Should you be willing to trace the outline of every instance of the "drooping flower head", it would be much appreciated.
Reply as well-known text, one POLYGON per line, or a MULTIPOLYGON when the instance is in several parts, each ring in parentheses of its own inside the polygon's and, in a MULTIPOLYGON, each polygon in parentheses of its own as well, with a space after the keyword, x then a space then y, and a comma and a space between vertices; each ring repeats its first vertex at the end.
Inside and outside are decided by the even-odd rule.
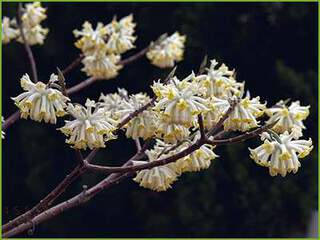
POLYGON ((2 22, 2 43, 5 44, 9 43, 11 40, 16 39, 19 35, 19 30, 13 27, 14 20, 11 20, 7 17, 3 17, 2 22))
POLYGON ((260 146, 254 149, 249 148, 250 152, 250 157, 258 164, 265 167, 269 167, 269 172, 271 176, 275 176, 279 174, 284 177, 286 174, 291 172, 296 173, 301 165, 298 158, 303 158, 307 156, 313 148, 311 139, 307 140, 293 140, 293 133, 289 134, 288 132, 285 132, 279 136, 279 140, 266 133, 263 134, 263 139, 264 143, 260 146))
MULTIPOLYGON (((20 79, 21 86, 25 92, 12 99, 14 100, 16 105, 20 109, 21 117, 26 119, 29 117, 33 120, 41 122, 42 121, 49 122, 55 124, 58 117, 63 117, 66 113, 65 109, 66 107, 66 102, 70 100, 65 96, 57 89, 50 87, 42 82, 33 83, 29 77, 27 73, 20 79)), ((53 73, 50 77, 50 82, 55 82, 58 80, 58 76, 53 73)))
POLYGON ((85 21, 82 26, 82 30, 74 30, 73 33, 76 38, 80 38, 75 44, 76 47, 80 49, 86 55, 91 55, 101 50, 104 51, 106 47, 105 40, 107 36, 107 28, 102 23, 98 23, 96 29, 93 29, 92 24, 87 21, 85 21))
POLYGON ((134 44, 136 37, 132 35, 134 34, 134 29, 136 25, 133 21, 133 15, 131 14, 119 20, 118 22, 116 18, 113 19, 111 23, 106 26, 107 34, 108 34, 107 49, 109 53, 121 54, 135 47, 134 44))
POLYGON ((115 138, 115 136, 112 132, 116 129, 117 121, 116 121, 110 117, 110 113, 105 111, 101 108, 93 101, 87 99, 85 106, 78 105, 68 104, 67 110, 70 115, 75 119, 71 121, 66 121, 66 125, 59 129, 61 131, 70 138, 66 140, 66 144, 67 143, 78 149, 97 148, 105 148, 105 142, 115 138))
MULTIPOLYGON (((276 105, 266 110, 266 114, 270 117, 267 123, 270 123, 277 122, 273 127, 272 129, 278 133, 282 133, 286 131, 292 132, 291 131, 293 130, 298 132, 300 127, 300 131, 305 128, 303 121, 307 118, 309 114, 309 110, 310 106, 301 106, 299 101, 292 102, 290 106, 288 108, 286 105, 284 101, 279 101, 276 105)), ((297 133, 297 134, 299 138, 299 133, 297 133)))
POLYGON ((147 54, 147 58, 150 59, 150 60, 152 64, 161 68, 174 67, 175 63, 181 61, 183 58, 185 39, 186 41, 186 36, 182 35, 181 35, 177 32, 175 32, 175 33, 161 41, 160 43, 155 45, 151 47, 147 54))
POLYGON ((200 91, 199 87, 196 83, 195 78, 199 78, 203 76, 196 77, 193 73, 191 75, 181 81, 176 78, 173 78, 170 83, 165 85, 158 82, 153 84, 152 88, 157 97, 157 101, 155 105, 154 109, 162 113, 167 120, 167 122, 172 123, 184 125, 188 127, 192 126, 194 122, 197 115, 204 112, 209 110, 206 106, 208 101, 200 96, 199 97, 200 91))
POLYGON ((128 92, 124 89, 118 89, 118 93, 113 93, 107 94, 105 95, 101 93, 99 100, 100 100, 100 106, 104 108, 104 110, 110 112, 111 116, 115 119, 119 117, 117 113, 118 111, 123 110, 123 104, 122 106, 123 100, 128 98, 128 92))

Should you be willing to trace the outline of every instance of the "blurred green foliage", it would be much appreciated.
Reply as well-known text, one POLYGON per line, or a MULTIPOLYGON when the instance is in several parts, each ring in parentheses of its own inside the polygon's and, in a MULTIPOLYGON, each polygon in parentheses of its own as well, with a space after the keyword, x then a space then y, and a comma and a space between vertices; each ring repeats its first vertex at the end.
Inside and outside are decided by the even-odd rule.
MULTIPOLYGON (((313 138, 315 148, 311 155, 302 161, 302 167, 296 175, 271 178, 266 169, 258 166, 249 158, 247 146, 255 147, 258 142, 253 139, 246 144, 217 148, 216 152, 220 155, 209 170, 198 173, 185 174, 173 185, 173 189, 163 193, 156 193, 141 188, 130 179, 101 194, 81 208, 73 209, 37 227, 33 237, 280 237, 301 236, 305 233, 311 212, 317 208, 317 176, 318 172, 317 153, 317 21, 318 13, 316 3, 276 3, 71 3, 44 3, 48 10, 48 18, 43 24, 51 30, 44 46, 32 48, 37 60, 40 78, 45 82, 57 66, 62 68, 72 61, 79 52, 73 45, 72 29, 79 28, 85 20, 108 23, 115 14, 120 17, 133 13, 137 24, 137 49, 141 49, 164 32, 172 33, 177 30, 188 36, 184 61, 178 64, 178 76, 184 76, 197 69, 204 55, 223 61, 232 68, 236 68, 238 80, 244 81, 253 96, 259 95, 271 105, 282 98, 300 99, 303 105, 311 104, 311 113, 306 123, 305 135, 313 138)), ((21 120, 8 130, 3 146, 3 221, 13 218, 25 208, 30 208, 49 192, 76 164, 72 149, 64 144, 64 138, 54 126, 21 120)), ((101 92, 107 93, 115 91, 117 87, 125 87, 131 93, 143 91, 151 93, 149 86, 153 80, 166 75, 169 71, 157 69, 144 59, 123 69, 117 79, 98 83, 73 97, 73 101, 84 102, 86 97, 97 99, 101 92)), ((20 93, 19 78, 26 72, 31 72, 22 44, 12 43, 3 47, 3 115, 7 117, 16 110, 10 98, 20 93)), ((135 152, 134 143, 120 135, 120 140, 112 142, 98 154, 96 162, 111 165, 119 165, 135 152)), ((61 197, 61 201, 79 192, 84 184, 91 186, 104 177, 88 174, 81 178, 61 197)), ((71 86, 85 79, 85 75, 78 70, 66 76, 67 84, 71 86)), ((3 3, 3 15, 15 17, 17 4, 3 3)))

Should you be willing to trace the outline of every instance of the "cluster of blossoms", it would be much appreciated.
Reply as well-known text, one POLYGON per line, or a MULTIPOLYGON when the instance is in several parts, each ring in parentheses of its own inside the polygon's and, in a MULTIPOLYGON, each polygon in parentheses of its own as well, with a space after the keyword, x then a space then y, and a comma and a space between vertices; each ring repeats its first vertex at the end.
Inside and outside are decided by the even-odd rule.
MULTIPOLYGON (((193 152, 186 152, 182 157, 155 167, 138 171, 134 180, 143 187, 158 191, 166 191, 182 173, 208 169, 212 161, 219 156, 213 151, 215 147, 210 141, 201 142, 201 145, 197 145, 200 141, 212 137, 203 135, 219 130, 223 133, 234 131, 245 132, 261 126, 260 121, 261 117, 268 117, 265 124, 273 124, 271 129, 261 134, 262 145, 254 149, 249 149, 251 158, 258 164, 268 168, 271 176, 279 174, 283 176, 291 172, 296 173, 300 165, 299 159, 308 155, 313 148, 311 139, 301 140, 305 128, 303 121, 309 116, 309 106, 301 106, 298 100, 287 106, 287 101, 280 101, 270 108, 257 97, 251 97, 249 92, 245 92, 245 83, 236 81, 234 70, 230 70, 224 63, 220 65, 216 60, 212 60, 208 68, 202 69, 198 75, 193 72, 184 78, 170 76, 165 82, 155 81, 152 86, 155 97, 151 98, 143 93, 129 95, 125 89, 118 89, 118 93, 102 94, 97 102, 87 99, 84 105, 70 103, 70 99, 60 90, 65 87, 57 85, 58 75, 52 74, 47 85, 42 82, 32 82, 26 73, 21 79, 21 87, 25 91, 13 99, 20 110, 22 118, 56 124, 57 118, 68 114, 73 118, 65 121, 65 125, 58 129, 67 136, 66 143, 77 149, 105 148, 107 141, 116 138, 115 131, 120 125, 127 137, 138 141, 156 138, 154 146, 145 152, 148 159, 141 161, 133 161, 134 166, 175 157, 176 154, 186 151, 192 146, 197 146, 193 152), (198 119, 202 119, 203 129, 200 129, 201 123, 198 119), (215 129, 218 124, 222 129, 215 129)), ((122 67, 120 62, 122 54, 135 47, 135 25, 132 14, 119 20, 115 18, 108 24, 98 23, 95 29, 87 20, 82 26, 82 30, 73 30, 74 36, 78 39, 74 45, 82 51, 83 70, 88 76, 98 79, 108 79, 115 78, 122 67)), ((155 43, 151 43, 146 54, 152 64, 161 68, 172 67, 183 58, 186 37, 176 32, 170 36, 164 35, 155 43)), ((27 4, 22 10, 21 23, 28 45, 42 44, 48 31, 39 24, 46 18, 45 11, 39 2, 27 4)), ((14 39, 23 42, 14 20, 4 17, 2 27, 2 43, 7 43, 14 39)))
MULTIPOLYGON (((25 5, 25 7, 21 9, 22 13, 21 20, 21 25, 22 29, 26 42, 30 45, 43 44, 49 30, 41 26, 41 22, 46 19, 46 9, 42 7, 40 2, 30 3, 25 5)), ((18 28, 16 19, 11 20, 7 17, 2 18, 2 43, 6 44, 15 39, 19 42, 23 42, 24 41, 22 37, 18 28)))
POLYGON ((160 42, 160 43, 155 45, 151 47, 147 54, 147 58, 150 59, 150 60, 152 64, 161 68, 174 67, 175 63, 181 61, 183 58, 184 49, 184 45, 186 40, 186 36, 181 35, 177 32, 175 32, 175 33, 161 41, 160 42))
MULTIPOLYGON (((16 97, 12 98, 19 109, 20 109, 21 117, 27 119, 29 116, 32 120, 40 122, 44 121, 47 123, 55 124, 57 120, 57 117, 61 117, 65 115, 66 102, 70 100, 70 99, 63 95, 60 90, 54 88, 49 85, 51 84, 45 84, 42 82, 33 83, 29 77, 27 73, 21 78, 20 82, 22 89, 26 91, 16 97)), ((53 83, 59 80, 57 75, 52 74, 50 77, 49 83, 53 83)))
POLYGON ((121 54, 135 47, 133 43, 134 43, 137 37, 133 36, 136 23, 133 22, 133 16, 129 15, 117 21, 115 17, 109 25, 103 25, 102 23, 98 23, 96 29, 93 28, 92 24, 86 21, 83 25, 82 31, 74 30, 75 37, 80 38, 74 45, 81 50, 84 55, 82 62, 84 65, 83 71, 89 76, 99 79, 110 79, 116 77, 119 70, 123 67, 118 63, 121 59, 121 54))

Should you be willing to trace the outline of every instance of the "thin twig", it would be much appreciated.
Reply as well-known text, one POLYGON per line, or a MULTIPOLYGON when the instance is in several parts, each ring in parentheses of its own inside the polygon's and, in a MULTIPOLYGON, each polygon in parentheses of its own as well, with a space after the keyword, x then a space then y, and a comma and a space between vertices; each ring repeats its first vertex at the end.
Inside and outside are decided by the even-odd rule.
POLYGON ((19 3, 18 10, 18 16, 17 21, 18 19, 18 25, 20 32, 21 37, 24 45, 25 50, 26 50, 31 67, 32 70, 33 80, 35 83, 38 82, 37 68, 36 65, 34 57, 31 49, 26 39, 23 29, 23 25, 21 20, 22 18, 22 5, 23 4, 19 3))
POLYGON ((70 72, 71 71, 80 64, 84 57, 83 53, 82 55, 81 53, 78 58, 77 58, 65 68, 62 71, 62 72, 64 75, 70 72))
POLYGON ((199 114, 198 117, 199 130, 200 132, 200 137, 204 140, 207 138, 205 132, 205 130, 203 122, 203 118, 201 114, 199 114))

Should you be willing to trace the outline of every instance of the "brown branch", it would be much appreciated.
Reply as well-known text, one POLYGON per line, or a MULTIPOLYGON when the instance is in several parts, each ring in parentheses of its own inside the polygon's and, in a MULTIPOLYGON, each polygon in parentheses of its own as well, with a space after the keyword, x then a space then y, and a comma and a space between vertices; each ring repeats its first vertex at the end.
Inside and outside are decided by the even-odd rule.
POLYGON ((199 126, 200 136, 203 140, 207 139, 205 132, 205 130, 203 122, 203 118, 201 114, 199 114, 198 117, 198 122, 199 126))
POLYGON ((23 4, 19 3, 18 10, 18 15, 17 22, 18 20, 18 25, 25 50, 26 50, 31 67, 32 71, 33 79, 34 82, 38 82, 37 68, 36 65, 34 57, 31 49, 26 39, 23 29, 23 25, 21 20, 22 18, 22 5, 23 4))
POLYGON ((84 57, 83 53, 82 55, 81 53, 78 58, 75 59, 75 60, 62 70, 62 72, 64 75, 70 72, 71 71, 80 64, 84 57))
POLYGON ((118 62, 118 65, 123 65, 121 66, 127 65, 133 62, 134 62, 142 57, 149 51, 150 47, 151 46, 148 46, 137 53, 129 57, 118 62))
POLYGON ((6 119, 5 120, 3 124, 2 125, 2 130, 4 131, 8 128, 19 119, 20 115, 20 111, 18 109, 16 112, 11 115, 6 119))

